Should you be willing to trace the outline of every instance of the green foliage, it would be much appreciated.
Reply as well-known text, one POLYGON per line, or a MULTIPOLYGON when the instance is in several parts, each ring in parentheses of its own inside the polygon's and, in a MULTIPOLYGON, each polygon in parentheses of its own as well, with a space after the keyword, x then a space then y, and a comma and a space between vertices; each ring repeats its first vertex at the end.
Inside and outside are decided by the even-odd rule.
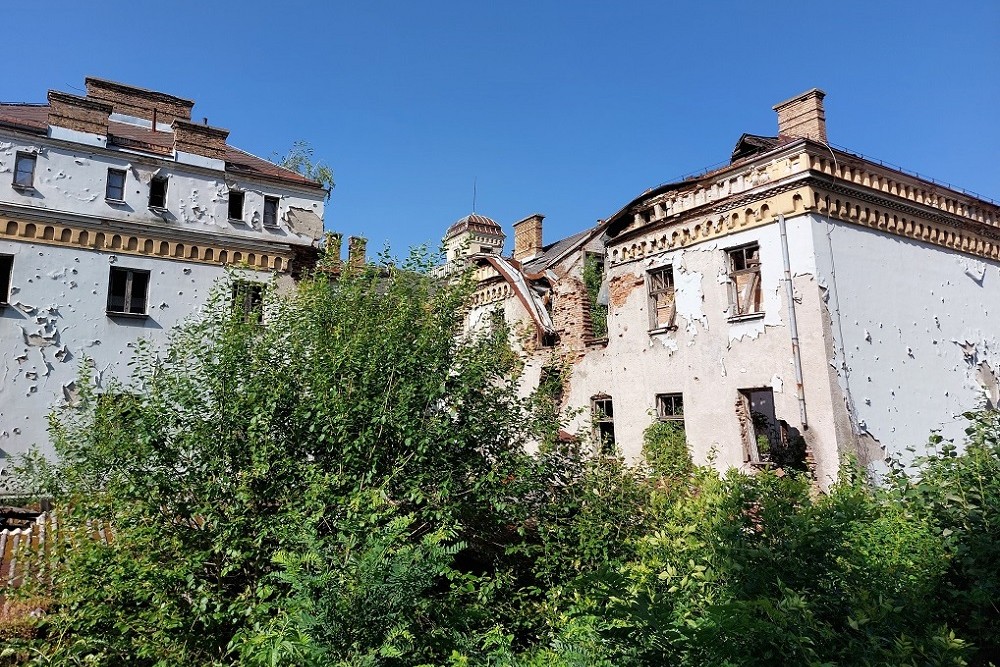
POLYGON ((598 296, 604 279, 603 262, 596 254, 586 254, 583 269, 583 279, 587 292, 589 303, 593 338, 602 338, 607 336, 607 327, 608 305, 598 303, 598 296))
POLYGON ((55 467, 36 457, 28 465, 39 487, 55 495, 61 526, 50 586, 25 592, 46 603, 41 621, 12 635, 0 659, 34 659, 35 664, 186 665, 510 665, 952 665, 1000 663, 1000 567, 1000 419, 995 412, 972 413, 964 450, 945 444, 912 469, 897 468, 878 487, 853 463, 844 464, 837 484, 821 494, 806 476, 778 471, 720 474, 692 464, 681 428, 665 421, 647 428, 644 451, 650 466, 635 468, 612 456, 587 457, 576 448, 555 446, 564 366, 554 358, 534 395, 519 397, 519 362, 500 323, 478 336, 461 333, 472 279, 444 285, 431 277, 429 260, 418 256, 329 280, 322 275, 305 281, 290 295, 265 294, 263 323, 228 308, 228 285, 222 285, 203 316, 174 332, 165 350, 140 346, 131 383, 100 389, 90 364, 81 364, 79 404, 52 417, 52 432, 61 460, 55 467), (95 519, 110 523, 110 544, 92 538, 95 519), (526 455, 528 441, 553 444, 526 455))
POLYGON ((321 184, 326 188, 328 200, 335 185, 333 170, 322 162, 314 161, 314 149, 305 140, 299 140, 294 142, 292 146, 284 157, 275 159, 276 163, 285 168, 296 172, 321 184))

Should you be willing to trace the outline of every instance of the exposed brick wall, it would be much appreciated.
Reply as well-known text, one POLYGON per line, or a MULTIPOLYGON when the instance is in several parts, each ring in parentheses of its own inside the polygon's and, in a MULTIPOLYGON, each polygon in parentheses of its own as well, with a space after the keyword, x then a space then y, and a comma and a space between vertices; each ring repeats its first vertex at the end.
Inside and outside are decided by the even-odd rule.
POLYGON ((816 88, 772 107, 778 113, 778 121, 779 135, 783 136, 808 138, 826 143, 827 139, 825 119, 825 113, 823 105, 824 92, 816 88))
POLYGON ((535 214, 513 224, 515 239, 513 257, 517 260, 521 260, 540 253, 543 247, 542 224, 544 216, 540 214, 535 214))
POLYGON ((169 124, 176 119, 190 120, 193 101, 158 92, 109 81, 88 77, 86 80, 87 98, 102 101, 112 104, 114 112, 149 120, 153 120, 153 109, 156 109, 158 122, 169 124))
POLYGON ((72 130, 104 136, 108 134, 108 118, 112 108, 110 104, 56 91, 50 90, 48 94, 49 109, 48 114, 48 125, 53 126, 67 128, 72 130))
POLYGON ((226 154, 226 140, 230 131, 224 129, 193 123, 175 118, 172 125, 174 136, 174 148, 178 151, 182 151, 216 159, 225 160, 226 154))
POLYGON ((555 284, 554 291, 552 318, 559 337, 559 344, 561 348, 579 352, 585 349, 586 344, 592 337, 592 331, 589 314, 589 300, 585 286, 582 280, 574 276, 565 276, 555 284))

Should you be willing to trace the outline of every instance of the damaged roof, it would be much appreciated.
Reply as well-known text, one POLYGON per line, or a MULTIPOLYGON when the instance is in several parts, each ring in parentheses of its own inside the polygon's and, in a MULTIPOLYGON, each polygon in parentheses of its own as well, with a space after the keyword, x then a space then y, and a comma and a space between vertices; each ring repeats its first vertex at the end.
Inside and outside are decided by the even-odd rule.
POLYGON ((554 265, 567 252, 571 250, 590 236, 600 225, 598 225, 543 247, 541 253, 529 260, 522 263, 522 267, 525 272, 535 274, 540 273, 554 265))
MULTIPOLYGON (((226 149, 226 171, 235 175, 272 180, 313 188, 324 189, 321 184, 297 173, 227 144, 226 149)), ((172 157, 174 146, 173 132, 167 131, 154 131, 148 127, 108 120, 108 145, 114 146, 165 157, 172 157)), ((49 104, 17 103, 0 103, 0 126, 41 135, 48 133, 49 104)))

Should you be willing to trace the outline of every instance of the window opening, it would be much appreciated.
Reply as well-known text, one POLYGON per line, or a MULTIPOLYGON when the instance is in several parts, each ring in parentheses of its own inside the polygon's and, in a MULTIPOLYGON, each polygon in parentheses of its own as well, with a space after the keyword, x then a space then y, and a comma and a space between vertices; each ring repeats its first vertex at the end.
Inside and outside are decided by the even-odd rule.
POLYGON ((594 339, 602 339, 606 337, 608 332, 607 325, 608 307, 606 290, 604 282, 605 266, 604 255, 596 253, 586 253, 584 259, 583 280, 587 293, 591 327, 591 334, 594 339), (602 296, 602 287, 604 292, 602 296))
POLYGON ((229 219, 242 221, 244 216, 244 211, 245 193, 237 190, 230 190, 229 194, 228 209, 228 215, 229 219))
POLYGON ((234 312, 246 322, 262 323, 263 315, 262 305, 263 299, 263 284, 258 282, 243 280, 233 282, 232 289, 232 307, 234 312))
POLYGON ((149 271, 112 267, 110 271, 107 309, 107 313, 141 315, 146 314, 148 283, 149 285, 149 271))
POLYGON ((0 255, 0 305, 6 305, 9 301, 13 262, 13 255, 0 255))
POLYGON ((672 266, 668 266, 650 271, 647 275, 648 290, 650 309, 650 330, 673 328, 676 314, 674 278, 672 266))
POLYGON ((755 243, 727 250, 729 265, 729 294, 731 309, 731 317, 738 317, 763 313, 760 274, 759 245, 755 243))
POLYGON ((125 188, 126 176, 126 171, 109 167, 107 176, 106 193, 106 199, 114 201, 123 201, 125 188))
POLYGON ((744 460, 752 465, 769 466, 806 470, 806 443, 798 430, 776 417, 774 403, 774 394, 771 387, 740 390, 737 406, 737 412, 740 419, 745 451, 744 460))
POLYGON ((601 454, 614 454, 616 442, 614 427, 614 410, 612 397, 604 394, 591 397, 592 418, 595 435, 598 440, 599 449, 601 454))
POLYGON ((37 157, 35 154, 27 153, 17 153, 15 163, 13 185, 18 188, 29 188, 33 187, 33 177, 36 165, 37 157))
POLYGON ((682 430, 684 426, 683 397, 681 393, 670 393, 668 394, 658 394, 656 397, 657 416, 660 421, 667 421, 677 424, 682 430))
POLYGON ((165 177, 155 177, 150 181, 149 208, 166 208, 167 187, 168 179, 165 177))
POLYGON ((264 206, 263 223, 264 227, 278 227, 278 216, 279 200, 277 197, 265 196, 264 201, 264 206))

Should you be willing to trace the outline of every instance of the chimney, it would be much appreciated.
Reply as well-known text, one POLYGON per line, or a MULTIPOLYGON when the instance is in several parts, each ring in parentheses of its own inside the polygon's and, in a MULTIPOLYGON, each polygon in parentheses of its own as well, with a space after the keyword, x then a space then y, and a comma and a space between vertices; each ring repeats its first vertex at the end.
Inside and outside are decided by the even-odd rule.
POLYGON ((542 237, 542 223, 544 215, 536 213, 513 224, 514 232, 514 249, 513 254, 515 260, 522 261, 531 258, 541 253, 543 246, 542 237))
POLYGON ((325 253, 330 262, 334 262, 339 264, 341 260, 342 245, 343 239, 343 235, 338 232, 327 232, 325 235, 325 244, 324 242, 325 253))
POLYGON ((154 120, 154 109, 157 113, 157 120, 168 125, 176 119, 191 120, 191 111, 194 105, 193 101, 167 94, 87 76, 85 80, 88 98, 112 104, 113 112, 150 121, 154 120))
POLYGON ((366 263, 366 250, 367 238, 351 236, 348 239, 348 267, 352 269, 359 269, 364 267, 366 263))
POLYGON ((219 160, 226 160, 226 140, 230 131, 224 129, 203 125, 180 119, 175 119, 171 126, 173 130, 175 151, 181 151, 219 160))
POLYGON ((66 93, 50 90, 48 94, 49 109, 48 114, 48 125, 106 137, 108 133, 109 114, 112 110, 112 106, 106 103, 66 93))
POLYGON ((827 137, 823 99, 826 93, 816 87, 806 92, 772 107, 778 113, 778 132, 780 136, 799 138, 807 138, 826 143, 827 137))

